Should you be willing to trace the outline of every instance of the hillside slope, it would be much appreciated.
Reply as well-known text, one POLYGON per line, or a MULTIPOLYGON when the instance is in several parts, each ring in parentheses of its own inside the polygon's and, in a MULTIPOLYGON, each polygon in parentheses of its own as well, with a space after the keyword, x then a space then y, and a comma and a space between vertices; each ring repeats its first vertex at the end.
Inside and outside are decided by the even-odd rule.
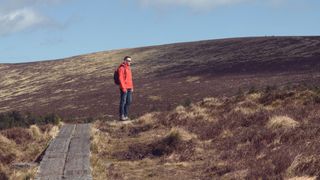
POLYGON ((170 111, 148 113, 130 122, 117 122, 100 120, 93 124, 92 134, 91 159, 94 179, 146 179, 155 180, 164 179, 173 180, 177 179, 226 180, 245 179, 300 180, 320 180, 320 89, 297 91, 275 89, 267 91, 258 91, 254 93, 244 93, 234 96, 219 98, 213 97, 185 106, 179 106, 170 111))
POLYGON ((105 116, 112 117, 117 115, 119 90, 113 83, 113 72, 126 54, 132 56, 134 61, 132 68, 135 83, 134 102, 131 110, 133 115, 137 116, 149 111, 171 109, 177 105, 200 100, 205 97, 216 95, 230 95, 235 93, 240 89, 247 89, 251 87, 280 86, 291 86, 297 84, 320 84, 320 37, 262 37, 258 38, 244 38, 226 39, 173 44, 139 48, 100 52, 96 53, 72 57, 59 60, 17 64, 0 64, 0 112, 13 110, 30 111, 38 114, 42 114, 54 112, 68 118, 105 116))

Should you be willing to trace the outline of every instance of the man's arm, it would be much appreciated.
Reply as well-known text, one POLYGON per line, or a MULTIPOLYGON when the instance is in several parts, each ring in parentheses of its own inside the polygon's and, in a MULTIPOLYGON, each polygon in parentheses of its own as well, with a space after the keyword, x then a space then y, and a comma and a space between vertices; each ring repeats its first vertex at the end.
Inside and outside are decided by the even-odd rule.
POLYGON ((126 92, 127 91, 125 81, 125 69, 122 65, 119 69, 119 74, 120 88, 122 91, 122 92, 126 92))

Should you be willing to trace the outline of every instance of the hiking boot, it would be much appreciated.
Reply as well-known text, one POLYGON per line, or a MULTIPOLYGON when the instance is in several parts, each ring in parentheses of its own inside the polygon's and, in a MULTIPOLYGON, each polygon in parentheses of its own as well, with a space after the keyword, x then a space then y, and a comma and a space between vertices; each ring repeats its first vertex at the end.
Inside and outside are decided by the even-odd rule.
POLYGON ((125 121, 126 119, 127 118, 123 115, 120 116, 120 121, 125 121))

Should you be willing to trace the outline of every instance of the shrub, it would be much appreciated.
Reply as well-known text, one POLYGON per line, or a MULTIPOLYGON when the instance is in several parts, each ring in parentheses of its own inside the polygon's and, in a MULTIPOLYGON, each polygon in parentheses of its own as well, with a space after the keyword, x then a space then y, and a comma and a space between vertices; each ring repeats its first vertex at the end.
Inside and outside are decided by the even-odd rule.
POLYGON ((51 113, 53 114, 50 114, 46 116, 45 116, 44 120, 45 118, 45 122, 46 124, 50 123, 56 125, 58 125, 60 123, 61 119, 57 114, 51 113))
POLYGON ((185 107, 189 107, 192 103, 191 99, 187 98, 188 99, 185 99, 183 104, 185 107))
POLYGON ((51 124, 58 125, 62 119, 56 114, 54 113, 49 114, 45 116, 39 116, 32 114, 28 112, 27 113, 23 113, 16 111, 11 111, 13 112, 1 113, 0 114, 0 130, 5 129, 16 127, 27 127, 34 124, 41 125, 47 124, 51 124))

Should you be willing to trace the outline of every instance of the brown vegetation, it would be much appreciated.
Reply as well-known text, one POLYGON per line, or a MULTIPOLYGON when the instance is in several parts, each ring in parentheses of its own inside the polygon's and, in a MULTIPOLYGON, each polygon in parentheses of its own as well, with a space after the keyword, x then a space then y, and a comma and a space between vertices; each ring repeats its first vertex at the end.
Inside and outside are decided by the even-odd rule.
POLYGON ((248 179, 319 178, 320 106, 320 37, 263 37, 259 38, 241 38, 194 42, 94 53, 60 60, 30 63, 0 65, 0 116, 6 121, 0 121, 1 127, 10 128, 19 124, 20 128, 1 130, 0 178, 16 178, 31 176, 33 171, 26 170, 22 174, 15 174, 9 166, 15 161, 32 161, 45 145, 50 137, 57 133, 57 126, 50 132, 52 125, 44 125, 49 119, 40 120, 40 127, 23 128, 35 123, 36 119, 28 117, 26 123, 21 123, 22 116, 15 112, 30 112, 36 116, 48 114, 59 114, 65 119, 76 122, 90 122, 99 117, 102 121, 96 122, 92 134, 92 162, 94 179, 248 179), (119 88, 113 84, 112 74, 125 55, 130 55, 134 58, 132 68, 134 76, 135 90, 130 116, 135 121, 128 123, 105 122, 117 116, 119 88))
MULTIPOLYGON (((18 64, 10 64, 0 65, 0 112, 6 112, 14 110, 30 112, 43 115, 50 113, 57 113, 65 119, 78 119, 90 117, 117 117, 116 107, 119 102, 119 88, 113 84, 113 72, 120 63, 125 55, 133 56, 133 64, 132 68, 135 86, 134 99, 131 114, 136 117, 152 111, 161 111, 171 109, 181 104, 186 105, 192 102, 197 102, 204 98, 219 95, 234 95, 239 89, 244 90, 249 89, 253 91, 265 86, 290 86, 305 84, 309 85, 320 84, 320 37, 258 37, 256 38, 236 38, 184 43, 111 51, 100 52, 53 61, 18 64)), ((267 100, 272 97, 266 97, 260 100, 265 104, 271 103, 267 100)), ((248 109, 237 109, 245 113, 253 113, 248 109)), ((319 96, 314 101, 320 101, 319 96)), ((281 99, 286 97, 274 97, 281 99)))
POLYGON ((320 125, 320 103, 314 99, 320 94, 317 90, 284 90, 276 89, 274 90, 252 92, 231 97, 206 98, 199 102, 186 107, 180 106, 168 112, 149 113, 131 122, 125 123, 120 123, 99 121, 95 123, 92 148, 93 156, 92 161, 94 178, 99 179, 214 179, 312 179, 320 178, 320 150, 320 125), (250 113, 244 113, 241 109, 250 109, 250 113))
POLYGON ((56 130, 57 126, 49 125, 44 125, 39 127, 33 124, 30 128, 13 128, 0 131, 0 179, 31 179, 35 177, 37 169, 37 167, 20 168, 18 169, 13 166, 14 163, 30 163, 34 162, 38 155, 45 149, 48 144, 49 140, 56 134, 56 130))

